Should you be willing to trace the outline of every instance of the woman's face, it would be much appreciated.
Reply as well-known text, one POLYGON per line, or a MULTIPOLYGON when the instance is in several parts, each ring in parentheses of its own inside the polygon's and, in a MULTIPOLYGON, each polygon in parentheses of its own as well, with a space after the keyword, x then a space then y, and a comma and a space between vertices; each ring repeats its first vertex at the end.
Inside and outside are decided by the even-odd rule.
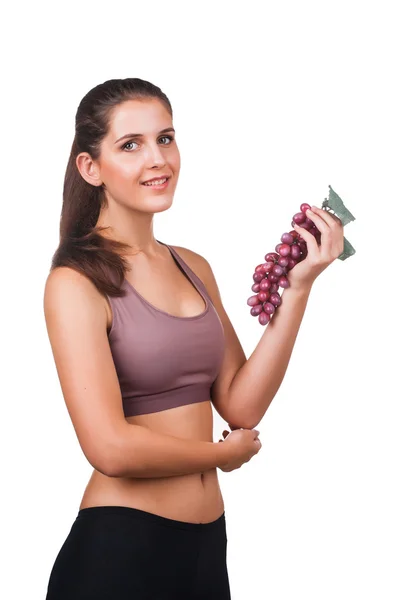
POLYGON ((171 116, 159 99, 139 100, 129 100, 118 106, 113 110, 108 135, 102 140, 101 153, 97 163, 99 167, 99 175, 104 185, 107 197, 136 210, 147 212, 157 212, 170 206, 176 187, 180 169, 180 155, 175 138, 171 116), (161 178, 165 175, 170 177, 166 188, 159 190, 150 186, 145 186, 143 182, 156 177, 161 178))

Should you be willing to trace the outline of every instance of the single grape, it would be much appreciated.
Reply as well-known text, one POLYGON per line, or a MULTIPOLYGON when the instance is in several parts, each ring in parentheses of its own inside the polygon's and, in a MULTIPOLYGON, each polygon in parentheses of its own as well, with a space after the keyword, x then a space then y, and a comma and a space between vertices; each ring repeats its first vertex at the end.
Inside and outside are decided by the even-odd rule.
POLYGON ((257 316, 263 311, 263 307, 262 304, 261 304, 253 306, 250 310, 250 314, 253 316, 257 316))
POLYGON ((265 278, 258 284, 259 286, 259 290, 252 290, 255 291, 264 291, 269 290, 272 284, 271 283, 268 279, 269 278, 265 278))
MULTIPOLYGON (((290 270, 297 264, 295 259, 292 257, 289 258, 289 262, 288 269, 290 270)), ((256 291, 255 289, 254 291, 256 291)))
POLYGON ((279 250, 279 254, 284 257, 286 257, 290 254, 291 250, 291 246, 287 244, 281 244, 279 250))
POLYGON ((279 250, 283 244, 281 243, 280 243, 276 245, 275 250, 279 255, 279 250))
POLYGON ((306 219, 307 218, 305 214, 303 212, 299 212, 294 215, 293 218, 294 223, 298 225, 302 225, 306 219))
POLYGON ((264 264, 263 262, 262 264, 260 264, 255 268, 255 272, 258 272, 263 270, 264 264))
POLYGON ((270 294, 272 294, 278 292, 279 287, 277 283, 272 283, 272 284, 269 290, 270 294))
POLYGON ((265 273, 266 273, 272 270, 273 266, 274 266, 275 262, 271 261, 267 261, 267 262, 263 264, 263 269, 265 273))
POLYGON ((272 252, 265 255, 265 259, 267 262, 270 261, 275 262, 279 258, 279 254, 275 253, 276 252, 272 252))
POLYGON ((290 233, 284 233, 281 237, 281 241, 282 243, 291 245, 293 243, 294 239, 290 233))
POLYGON ((255 282, 259 283, 264 277, 264 273, 262 272, 257 272, 253 274, 253 278, 254 282, 255 282))
POLYGON ((280 256, 280 257, 277 264, 282 267, 284 268, 288 266, 289 262, 289 258, 287 257, 280 256))
POLYGON ((274 265, 274 266, 272 270, 272 273, 277 276, 279 276, 283 275, 284 271, 282 267, 278 264, 274 265))
POLYGON ((278 282, 279 287, 286 289, 286 288, 290 287, 290 284, 288 279, 284 276, 281 276, 278 282))
POLYGON ((293 259, 297 259, 299 258, 301 254, 301 250, 299 246, 300 245, 295 244, 291 246, 290 252, 291 256, 293 259))
POLYGON ((247 299, 247 304, 250 306, 254 306, 260 303, 258 296, 259 295, 253 295, 247 299))
POLYGON ((275 311, 276 310, 274 305, 273 304, 269 302, 265 302, 263 305, 263 309, 267 314, 272 315, 275 311))
POLYGON ((262 325, 266 325, 270 320, 270 316, 266 313, 263 310, 259 315, 258 319, 260 324, 262 325))
POLYGON ((269 292, 260 291, 257 295, 260 302, 262 303, 266 301, 269 297, 269 292))
POLYGON ((281 302, 282 302, 280 294, 277 291, 276 293, 272 293, 270 296, 269 301, 271 303, 276 307, 280 306, 281 302))
POLYGON ((261 282, 259 283, 254 283, 251 288, 252 290, 252 291, 256 292, 256 293, 260 291, 261 287, 261 282))
POLYGON ((274 274, 272 272, 268 274, 268 278, 271 283, 275 283, 279 280, 279 276, 274 274))
POLYGON ((305 203, 303 203, 302 205, 301 203, 300 210, 301 212, 306 213, 306 211, 311 209, 311 206, 309 204, 305 203))

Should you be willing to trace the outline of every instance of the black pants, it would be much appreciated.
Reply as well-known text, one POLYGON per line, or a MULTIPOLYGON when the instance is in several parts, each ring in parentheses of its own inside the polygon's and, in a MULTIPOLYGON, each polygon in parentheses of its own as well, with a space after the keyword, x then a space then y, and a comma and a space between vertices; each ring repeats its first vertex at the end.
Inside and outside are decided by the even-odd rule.
POLYGON ((71 529, 56 558, 49 579, 46 600, 231 600, 226 560, 227 542, 225 512, 216 520, 210 523, 200 524, 174 520, 134 508, 122 506, 100 506, 80 509, 71 529))

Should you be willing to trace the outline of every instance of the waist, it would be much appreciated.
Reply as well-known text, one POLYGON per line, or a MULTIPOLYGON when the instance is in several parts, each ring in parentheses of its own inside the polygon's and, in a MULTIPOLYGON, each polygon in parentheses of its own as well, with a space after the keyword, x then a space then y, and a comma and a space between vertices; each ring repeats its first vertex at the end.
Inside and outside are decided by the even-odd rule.
POLYGON ((217 468, 202 473, 190 474, 179 476, 160 478, 110 478, 95 470, 94 470, 84 493, 79 509, 95 506, 125 506, 142 510, 167 518, 196 523, 209 522, 218 518, 225 509, 217 473, 217 468))

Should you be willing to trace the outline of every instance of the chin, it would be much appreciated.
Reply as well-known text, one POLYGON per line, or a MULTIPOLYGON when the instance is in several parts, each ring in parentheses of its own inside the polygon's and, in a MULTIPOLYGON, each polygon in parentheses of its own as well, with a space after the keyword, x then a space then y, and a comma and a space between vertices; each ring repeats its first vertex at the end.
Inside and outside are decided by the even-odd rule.
POLYGON ((153 198, 151 201, 147 202, 144 208, 154 213, 163 212, 167 210, 172 206, 173 202, 173 198, 169 194, 164 196, 160 196, 157 198, 153 198))

